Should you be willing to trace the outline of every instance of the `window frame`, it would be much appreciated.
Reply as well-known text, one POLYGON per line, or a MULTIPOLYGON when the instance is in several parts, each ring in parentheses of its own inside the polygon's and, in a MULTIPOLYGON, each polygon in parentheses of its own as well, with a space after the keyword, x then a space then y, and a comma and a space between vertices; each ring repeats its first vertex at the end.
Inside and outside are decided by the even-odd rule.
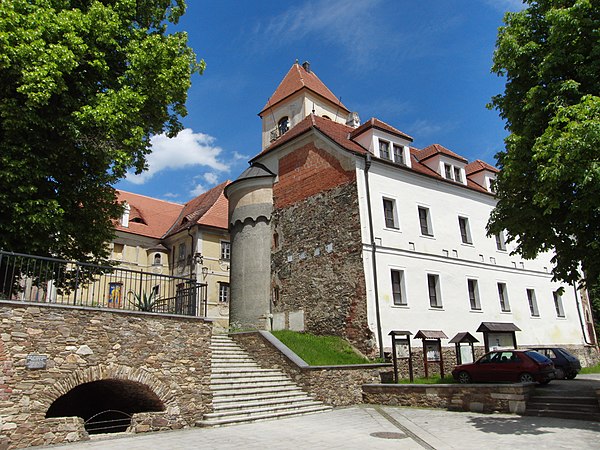
POLYGON ((390 160, 391 162, 390 143, 391 142, 382 139, 378 139, 379 147, 379 156, 381 159, 390 160), (385 147, 385 151, 384 153, 384 149, 385 147), (383 155, 385 154, 386 156, 383 155))
POLYGON ((277 131, 279 136, 281 136, 287 132, 290 128, 290 120, 288 116, 284 116, 278 120, 277 125, 277 131), (285 129, 282 128, 285 123, 285 129))
POLYGON ((538 317, 540 316, 535 291, 535 289, 531 288, 526 288, 526 294, 530 312, 531 317, 538 317))
POLYGON ((428 207, 419 205, 418 207, 418 216, 421 236, 433 237, 434 235, 432 225, 430 210, 428 207), (422 212, 424 213, 424 217, 422 217, 422 212))
POLYGON ((387 197, 382 197, 382 204, 384 219, 384 224, 385 228, 399 230, 399 224, 396 203, 395 199, 387 197), (386 203, 391 206, 391 210, 386 207, 386 203), (391 212, 391 217, 388 217, 388 212, 391 212), (391 222, 391 226, 390 224, 389 220, 391 222))
POLYGON ((403 146, 398 144, 392 143, 392 151, 393 161, 398 164, 405 165, 406 165, 404 153, 404 148, 403 146))
POLYGON ((468 217, 458 216, 459 230, 461 238, 461 242, 464 244, 468 244, 472 245, 473 244, 468 217))
POLYGON ((495 234, 496 247, 498 251, 506 251, 506 240, 504 234, 504 232, 500 232, 495 234))
POLYGON ((564 318, 566 317, 564 309, 564 307, 562 299, 562 295, 559 294, 558 291, 553 291, 554 307, 555 307, 556 317, 559 318, 564 318))
POLYGON ((509 303, 507 284, 504 282, 497 282, 498 296, 500 302, 501 312, 511 312, 510 301, 509 303))
POLYGON ((467 286, 469 299, 470 309, 473 311, 481 311, 481 305, 479 292, 478 285, 478 280, 474 278, 467 278, 467 286))
POLYGON ((218 282, 219 287, 218 288, 218 303, 221 304, 229 304, 230 296, 230 283, 224 282, 218 282))
POLYGON ((454 166, 453 167, 454 182, 455 181, 458 183, 462 183, 462 172, 460 167, 454 166))
POLYGON ((441 295, 440 278, 439 274, 427 273, 427 281, 429 304, 430 308, 439 309, 443 307, 441 295))
POLYGON ((405 289, 404 270, 400 269, 390 269, 391 290, 392 296, 392 301, 394 306, 408 306, 405 289), (394 279, 394 275, 397 275, 397 280, 394 279), (399 296, 399 302, 397 300, 399 296))
POLYGON ((230 261, 231 257, 231 241, 221 240, 220 243, 220 260, 223 261, 230 261))
POLYGON ((446 179, 454 181, 453 174, 453 166, 447 163, 443 163, 444 165, 444 175, 446 179))

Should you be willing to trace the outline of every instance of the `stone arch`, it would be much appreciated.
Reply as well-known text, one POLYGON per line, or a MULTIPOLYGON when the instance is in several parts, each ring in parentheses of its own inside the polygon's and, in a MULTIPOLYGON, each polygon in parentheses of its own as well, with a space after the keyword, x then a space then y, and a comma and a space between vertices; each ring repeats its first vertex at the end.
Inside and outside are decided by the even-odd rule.
POLYGON ((39 400, 44 411, 48 410, 55 400, 66 394, 79 385, 91 382, 112 379, 137 382, 147 386, 154 392, 166 408, 177 406, 177 397, 176 393, 179 389, 175 386, 169 386, 142 368, 133 368, 121 365, 112 364, 110 365, 101 365, 75 370, 61 380, 57 380, 53 385, 48 387, 41 395, 39 400))

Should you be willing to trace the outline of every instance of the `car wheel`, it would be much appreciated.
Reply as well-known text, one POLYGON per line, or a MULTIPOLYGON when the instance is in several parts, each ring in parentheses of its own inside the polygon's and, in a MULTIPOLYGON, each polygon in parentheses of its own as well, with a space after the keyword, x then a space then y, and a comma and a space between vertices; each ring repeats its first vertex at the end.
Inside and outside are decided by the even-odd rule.
POLYGON ((574 379, 577 375, 577 373, 575 372, 571 373, 570 372, 567 376, 566 374, 566 379, 570 379, 568 380, 574 379))
POLYGON ((531 382, 535 382, 534 378, 533 377, 530 373, 522 373, 519 377, 519 382, 524 383, 531 382))
POLYGON ((472 383, 471 382, 471 377, 467 372, 463 371, 461 371, 458 375, 458 379, 459 383, 464 384, 472 383))

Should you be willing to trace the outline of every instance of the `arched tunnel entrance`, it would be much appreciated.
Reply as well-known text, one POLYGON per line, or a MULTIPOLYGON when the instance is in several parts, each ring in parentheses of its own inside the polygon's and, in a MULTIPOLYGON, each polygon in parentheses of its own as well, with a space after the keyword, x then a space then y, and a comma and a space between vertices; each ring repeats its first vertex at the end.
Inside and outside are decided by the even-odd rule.
POLYGON ((134 413, 163 411, 165 408, 163 403, 153 391, 146 385, 134 381, 115 379, 107 379, 80 384, 54 401, 49 408, 45 418, 73 416, 80 416, 85 422, 85 429, 90 434, 125 432, 131 422, 131 417, 134 413))

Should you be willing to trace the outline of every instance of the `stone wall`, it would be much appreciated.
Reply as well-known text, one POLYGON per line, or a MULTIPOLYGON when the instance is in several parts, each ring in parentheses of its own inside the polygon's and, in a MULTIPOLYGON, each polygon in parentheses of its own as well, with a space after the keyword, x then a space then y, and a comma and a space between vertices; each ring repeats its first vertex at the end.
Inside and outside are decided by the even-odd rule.
MULTIPOLYGON (((272 224, 274 239, 271 270, 274 295, 273 313, 295 313, 305 330, 318 335, 335 335, 345 338, 362 351, 371 355, 375 349, 373 334, 368 327, 365 279, 363 266, 359 211, 356 182, 354 181, 310 196, 285 207, 274 209, 272 224)), ((283 327, 291 328, 287 322, 283 327)))
POLYGON ((146 386, 155 394, 164 406, 164 412, 149 413, 133 420, 132 429, 138 431, 193 426, 210 407, 210 339, 212 327, 210 323, 197 318, 43 304, 39 305, 0 300, 0 407, 2 414, 0 421, 0 449, 52 444, 87 439, 82 420, 73 417, 45 419, 46 412, 55 400, 81 384, 102 380, 121 380, 146 386), (35 369, 36 358, 43 367, 35 369), (153 415, 161 420, 152 421, 153 415))
POLYGON ((513 413, 523 413, 526 406, 526 401, 535 387, 534 383, 527 384, 495 384, 461 385, 457 384, 437 385, 416 385, 372 384, 363 386, 363 399, 365 403, 412 407, 439 408, 457 411, 468 411, 488 413, 496 412, 513 413))
POLYGON ((254 357, 255 361, 264 368, 277 368, 283 370, 299 385, 307 392, 314 395, 316 399, 333 406, 344 406, 362 403, 361 385, 368 383, 375 383, 380 381, 380 372, 387 371, 391 368, 389 364, 375 364, 340 366, 308 366, 273 336, 269 333, 263 332, 234 333, 230 336, 243 348, 254 357))

